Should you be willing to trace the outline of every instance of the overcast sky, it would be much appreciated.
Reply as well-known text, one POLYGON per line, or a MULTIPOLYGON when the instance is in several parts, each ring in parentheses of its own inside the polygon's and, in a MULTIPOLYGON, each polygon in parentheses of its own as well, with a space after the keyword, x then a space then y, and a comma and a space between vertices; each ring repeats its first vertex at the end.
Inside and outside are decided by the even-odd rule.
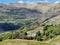
POLYGON ((55 3, 59 3, 60 1, 60 0, 0 0, 0 3, 29 3, 40 2, 44 2, 55 3))

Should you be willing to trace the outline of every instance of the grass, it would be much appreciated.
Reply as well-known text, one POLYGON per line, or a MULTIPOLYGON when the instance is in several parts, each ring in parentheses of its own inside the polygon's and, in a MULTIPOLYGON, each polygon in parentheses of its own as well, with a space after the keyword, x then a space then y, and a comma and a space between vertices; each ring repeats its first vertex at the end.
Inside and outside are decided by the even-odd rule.
MULTIPOLYGON (((8 39, 8 40, 5 40, 5 41, 0 42, 0 45, 60 45, 60 35, 52 39, 46 41, 43 41, 44 42, 36 41, 36 40, 34 41, 34 40, 11 39, 11 40, 8 39)), ((30 32, 36 33, 36 30, 43 30, 40 27, 36 28, 36 30, 30 31, 30 32)), ((51 27, 52 28, 52 27, 51 27)), ((55 28, 55 27, 54 27, 55 28)), ((55 30, 55 29, 54 29, 55 30)))
POLYGON ((56 37, 47 41, 40 42, 40 41, 33 40, 29 40, 19 39, 11 39, 10 41, 10 39, 2 41, 1 43, 0 41, 0 45, 60 45, 60 35, 56 37))
POLYGON ((60 42, 60 35, 58 36, 51 41, 52 42, 60 42))
POLYGON ((43 32, 43 27, 38 27, 33 30, 27 32, 28 34, 32 33, 37 34, 35 33, 39 31, 43 32))
POLYGON ((48 41, 40 42, 40 41, 34 41, 34 40, 24 40, 24 39, 12 39, 10 40, 9 39, 4 41, 0 42, 0 45, 60 45, 60 36, 57 36, 56 38, 51 39, 50 41, 48 40, 48 41), (48 42, 49 41, 49 42, 48 42))
POLYGON ((54 44, 42 42, 36 41, 25 40, 17 39, 13 39, 11 40, 7 40, 0 42, 0 45, 52 45, 54 44))
POLYGON ((55 38, 51 39, 50 41, 48 40, 48 41, 40 42, 40 41, 34 41, 34 40, 24 40, 24 39, 12 39, 11 40, 10 39, 0 42, 0 45, 60 45, 60 35, 55 38), (49 41, 49 42, 48 42, 49 41))

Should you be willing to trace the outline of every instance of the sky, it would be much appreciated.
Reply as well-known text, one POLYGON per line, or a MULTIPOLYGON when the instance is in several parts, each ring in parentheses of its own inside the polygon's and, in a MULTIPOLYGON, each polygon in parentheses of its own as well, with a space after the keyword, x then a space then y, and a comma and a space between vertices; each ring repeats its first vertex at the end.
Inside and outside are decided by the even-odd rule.
POLYGON ((54 3, 59 3, 60 1, 60 0, 0 0, 0 3, 33 3, 38 2, 42 2, 45 3, 43 2, 54 3))

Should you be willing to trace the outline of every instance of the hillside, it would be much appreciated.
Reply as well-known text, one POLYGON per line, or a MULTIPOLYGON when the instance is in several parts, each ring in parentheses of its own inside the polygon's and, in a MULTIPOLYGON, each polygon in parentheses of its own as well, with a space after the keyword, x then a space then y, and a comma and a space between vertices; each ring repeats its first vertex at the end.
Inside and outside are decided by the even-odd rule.
POLYGON ((1 42, 0 41, 0 45, 53 45, 55 44, 49 43, 41 42, 35 41, 23 40, 15 39, 17 40, 8 40, 1 42))
POLYGON ((46 41, 41 42, 32 40, 28 40, 18 39, 9 40, 9 39, 2 42, 0 42, 0 45, 60 45, 60 35, 52 39, 45 42, 46 41))
POLYGON ((60 45, 60 35, 50 40, 45 41, 41 42, 32 40, 27 40, 19 39, 15 39, 9 40, 9 39, 2 42, 0 42, 0 45, 60 45))
POLYGON ((6 40, 2 42, 0 42, 0 45, 60 45, 60 35, 50 40, 45 41, 41 42, 32 40, 28 40, 16 39, 10 40, 6 40))
POLYGON ((59 25, 60 23, 60 15, 58 16, 57 16, 48 20, 45 22, 43 22, 47 25, 51 25, 51 24, 55 25, 59 25))
POLYGON ((56 43, 54 42, 53 42, 58 35, 59 37, 60 33, 60 3, 53 4, 47 3, 36 3, 32 4, 22 3, 14 3, 4 4, 0 3, 0 41, 3 41, 1 42, 0 43, 0 45, 8 45, 6 44, 11 45, 26 45, 24 44, 29 45, 53 45, 56 43), (49 41, 51 38, 51 42, 49 41), (52 40, 53 38, 54 40, 52 40))
MULTIPOLYGON (((45 4, 41 3, 31 4, 27 4, 15 3, 17 4, 12 3, 10 4, 0 4, 0 17, 4 17, 5 18, 2 18, 3 20, 7 19, 14 20, 20 19, 24 19, 28 18, 26 19, 33 18, 37 18, 41 21, 38 22, 42 22, 46 20, 54 17, 60 14, 59 12, 60 8, 59 10, 59 4, 45 4), (4 16, 1 16, 2 15, 4 16)), ((1 21, 1 18, 0 19, 1 21)))

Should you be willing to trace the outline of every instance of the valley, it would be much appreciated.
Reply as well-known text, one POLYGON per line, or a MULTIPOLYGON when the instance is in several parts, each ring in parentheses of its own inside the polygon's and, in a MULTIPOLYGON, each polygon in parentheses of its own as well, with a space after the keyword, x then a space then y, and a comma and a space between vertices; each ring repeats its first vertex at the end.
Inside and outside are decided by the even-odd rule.
POLYGON ((17 3, 4 4, 0 3, 0 45, 26 45, 24 44, 29 45, 60 45, 59 41, 60 42, 59 40, 60 40, 59 38, 60 36, 59 37, 60 33, 60 3, 55 4, 45 3, 39 3, 31 4, 17 3), (58 39, 56 38, 57 36, 58 38, 58 39), (55 42, 56 39, 57 42, 55 42), (49 41, 50 40, 52 41, 49 41))

